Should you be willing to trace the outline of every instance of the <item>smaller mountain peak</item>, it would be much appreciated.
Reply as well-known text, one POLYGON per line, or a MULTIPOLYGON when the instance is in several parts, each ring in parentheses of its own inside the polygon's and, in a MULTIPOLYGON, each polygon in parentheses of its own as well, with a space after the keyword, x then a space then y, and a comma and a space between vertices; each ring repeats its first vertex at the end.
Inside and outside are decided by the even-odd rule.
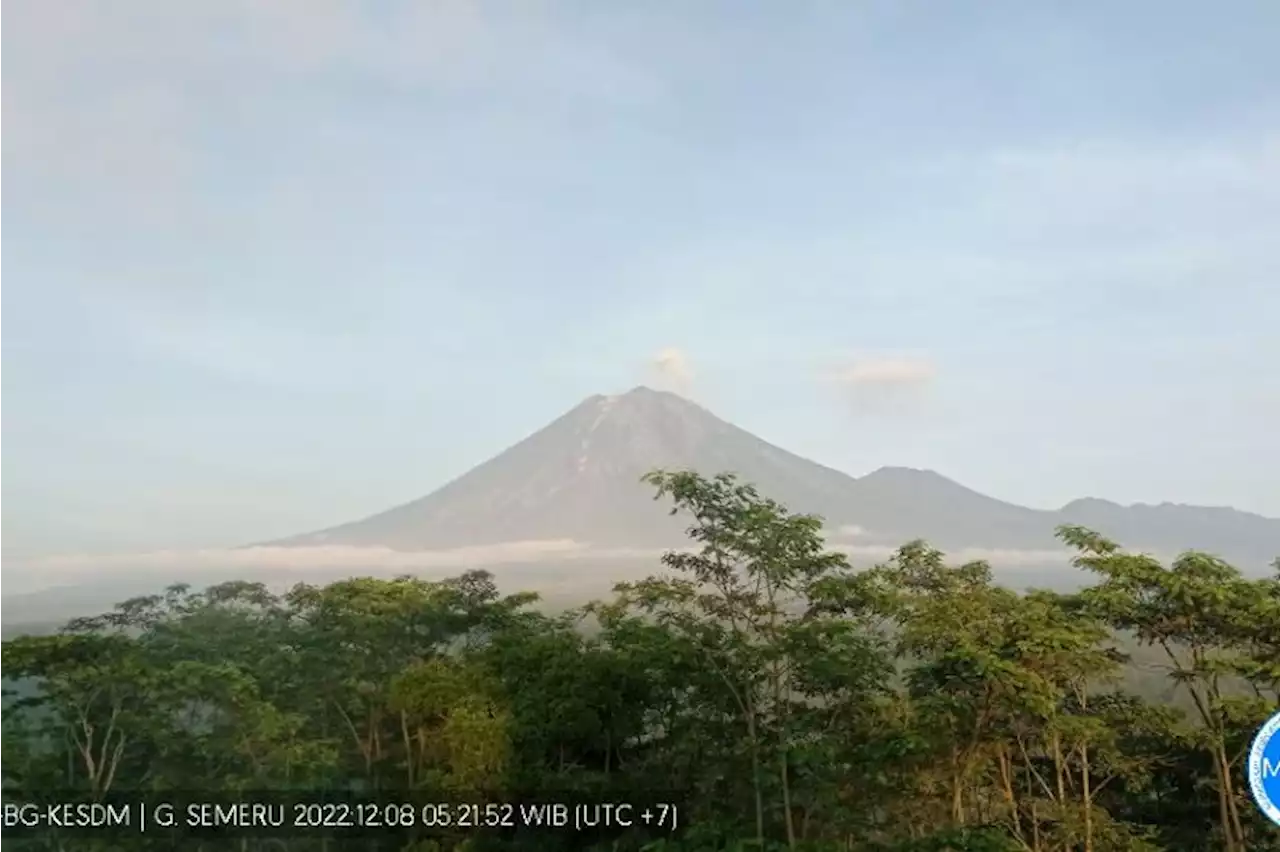
POLYGON ((935 481, 949 481, 946 477, 932 470, 901 466, 882 466, 861 478, 866 479, 896 479, 900 480, 913 479, 920 480, 927 479, 935 481))
POLYGON ((1122 508, 1119 504, 1109 500, 1093 497, 1084 497, 1071 500, 1058 511, 1086 510, 1091 509, 1117 509, 1122 508))

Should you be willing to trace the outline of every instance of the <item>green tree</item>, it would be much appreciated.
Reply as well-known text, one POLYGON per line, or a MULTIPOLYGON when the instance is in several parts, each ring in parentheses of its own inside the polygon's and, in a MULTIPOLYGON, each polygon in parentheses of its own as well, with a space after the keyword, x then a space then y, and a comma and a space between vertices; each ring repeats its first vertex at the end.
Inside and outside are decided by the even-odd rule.
MULTIPOLYGON (((185 790, 248 796, 265 789, 331 797, 361 792, 498 802, 537 796, 619 802, 660 790, 680 800, 680 833, 640 827, 612 834, 414 829, 367 840, 343 839, 341 848, 420 850, 798 850, 818 852, 1280 852, 1280 835, 1246 799, 1241 761, 1257 725, 1280 704, 1280 574, 1253 580, 1213 557, 1189 552, 1167 566, 1077 527, 1062 529, 1091 585, 1072 595, 1003 588, 983 561, 954 565, 926 542, 909 542, 883 564, 856 571, 824 544, 820 519, 794 513, 731 476, 658 471, 646 479, 688 521, 689 548, 664 555, 662 574, 619 586, 612 597, 557 616, 536 610, 534 594, 500 594, 492 576, 476 570, 448 580, 351 578, 276 594, 257 583, 231 582, 196 591, 179 584, 52 633, 3 642, 5 801, 53 795, 78 801, 185 790)), ((18 849, 173 849, 175 838, 71 839, 54 829, 24 840, 6 837, 18 849)), ((268 841, 238 838, 197 848, 315 850, 335 848, 330 837, 268 841)))

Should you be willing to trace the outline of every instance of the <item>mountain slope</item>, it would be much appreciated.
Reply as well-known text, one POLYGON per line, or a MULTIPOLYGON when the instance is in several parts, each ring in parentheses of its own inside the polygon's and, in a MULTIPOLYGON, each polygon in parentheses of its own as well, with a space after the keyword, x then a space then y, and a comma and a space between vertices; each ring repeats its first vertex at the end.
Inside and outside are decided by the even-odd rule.
POLYGON ((1280 521, 1233 510, 1168 505, 1124 507, 1098 500, 1077 500, 1055 512, 1022 507, 984 496, 931 471, 886 467, 858 479, 800 457, 760 439, 675 394, 640 387, 620 396, 593 396, 518 444, 423 498, 358 521, 277 542, 284 546, 329 545, 376 546, 402 550, 425 550, 568 538, 588 547, 668 547, 682 542, 683 520, 670 518, 639 478, 654 467, 695 469, 705 474, 731 470, 796 511, 813 512, 826 517, 832 538, 873 545, 895 545, 919 536, 943 548, 1055 549, 1054 527, 1065 522, 1089 525, 1129 547, 1167 554, 1198 547, 1258 568, 1280 554, 1280 521))
POLYGON ((281 542, 292 545, 308 544, 377 545, 400 549, 444 548, 529 540, 570 539, 595 545, 624 546, 669 545, 680 540, 683 523, 668 517, 662 507, 653 504, 653 490, 639 479, 654 467, 691 468, 704 472, 733 470, 779 500, 817 510, 838 508, 853 481, 849 476, 801 458, 761 440, 674 394, 639 387, 621 396, 593 396, 523 441, 427 496, 363 520, 281 542))

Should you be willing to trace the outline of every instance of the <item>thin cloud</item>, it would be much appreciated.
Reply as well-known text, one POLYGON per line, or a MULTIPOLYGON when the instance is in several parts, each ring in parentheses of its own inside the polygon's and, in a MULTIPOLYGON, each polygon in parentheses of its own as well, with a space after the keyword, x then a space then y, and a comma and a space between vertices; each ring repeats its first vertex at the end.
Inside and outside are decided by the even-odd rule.
POLYGON ((936 378, 937 371, 933 361, 922 357, 883 355, 856 357, 826 372, 824 378, 857 413, 902 413, 920 402, 936 378))
MULTIPOLYGON (((134 0, 124 5, 82 0, 13 0, 5 4, 6 46, 3 116, 6 126, 4 166, 15 201, 51 216, 89 206, 164 220, 178 211, 192 218, 203 203, 201 182, 224 153, 227 138, 253 138, 245 129, 285 124, 270 100, 300 83, 322 87, 335 76, 397 90, 463 93, 511 104, 569 96, 581 105, 648 105, 661 101, 665 87, 648 66, 623 57, 576 24, 540 8, 520 6, 492 14, 470 0, 393 3, 379 6, 347 0, 286 0, 261 4, 218 0, 134 0)), ((279 144, 258 139, 255 149, 270 149, 279 144)))
POLYGON ((936 370, 932 363, 924 359, 914 358, 889 357, 860 359, 838 369, 833 378, 842 385, 854 387, 916 387, 930 383, 935 378, 936 370))

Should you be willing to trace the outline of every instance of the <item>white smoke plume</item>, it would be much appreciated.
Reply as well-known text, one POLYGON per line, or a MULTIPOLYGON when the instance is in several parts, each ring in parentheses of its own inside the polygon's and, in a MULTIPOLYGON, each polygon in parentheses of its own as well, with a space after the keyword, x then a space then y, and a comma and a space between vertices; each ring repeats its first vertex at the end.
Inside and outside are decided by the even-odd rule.
POLYGON ((691 396, 694 376, 687 354, 679 348, 669 347, 659 351, 650 361, 650 371, 656 384, 663 389, 669 390, 685 396, 691 396))

